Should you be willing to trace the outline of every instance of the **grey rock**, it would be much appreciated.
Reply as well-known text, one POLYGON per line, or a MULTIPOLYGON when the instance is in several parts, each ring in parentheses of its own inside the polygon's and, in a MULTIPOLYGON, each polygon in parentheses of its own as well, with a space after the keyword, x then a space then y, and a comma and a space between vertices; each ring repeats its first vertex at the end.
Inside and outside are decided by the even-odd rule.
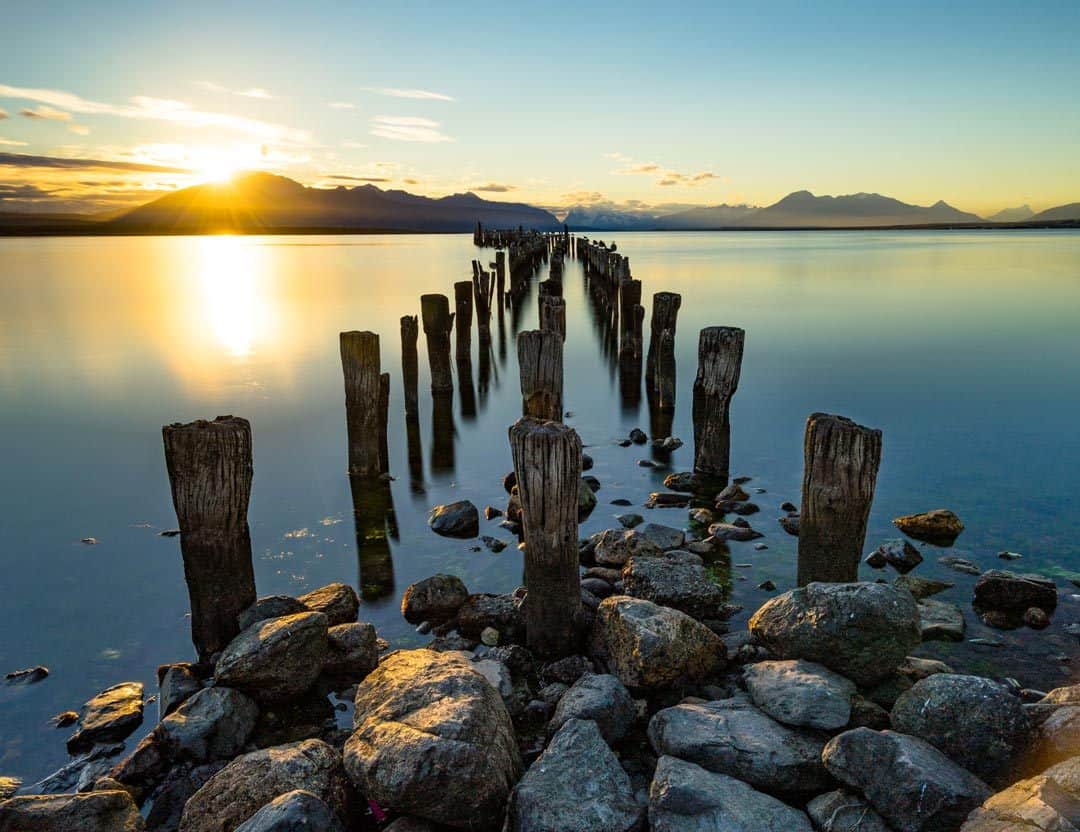
POLYGON ((921 640, 917 605, 910 593, 885 584, 860 582, 835 584, 815 583, 786 592, 766 602, 750 619, 749 627, 756 640, 780 658, 802 658, 822 664, 861 685, 871 685, 892 673, 900 662, 921 640))
POLYGON ((235 832, 294 832, 298 830, 309 829, 313 832, 344 832, 344 826, 331 809, 317 796, 310 792, 298 789, 283 794, 264 806, 242 824, 236 828, 235 832))
POLYGON ((432 509, 428 522, 432 531, 442 536, 458 538, 472 538, 477 536, 479 532, 479 514, 474 504, 467 500, 463 500, 449 504, 436 506, 432 509))
POLYGON ((594 490, 584 478, 579 481, 578 498, 578 518, 580 522, 587 518, 595 508, 597 504, 597 500, 594 490))
POLYGON ((332 583, 300 596, 298 600, 308 609, 326 615, 329 627, 357 621, 359 606, 359 599, 354 589, 346 584, 342 583, 332 583))
POLYGON ((708 526, 708 532, 711 537, 719 541, 728 541, 745 542, 763 537, 762 533, 754 530, 747 525, 719 522, 708 526))
POLYGON ((571 719, 563 725, 540 757, 528 770, 514 789, 507 810, 507 829, 511 832, 631 832, 642 827, 644 810, 635 800, 629 778, 604 740, 596 724, 587 720, 571 719))
POLYGON ((954 583, 910 575, 899 575, 893 581, 894 586, 908 590, 919 601, 953 587, 954 583))
POLYGON ((1023 612, 1032 606, 1051 612, 1057 605, 1057 590, 1053 581, 1037 575, 1022 575, 1003 570, 989 570, 981 575, 974 588, 974 604, 978 607, 993 610, 1009 610, 1023 612))
POLYGON ((965 633, 965 623, 962 611, 957 605, 931 599, 925 599, 918 603, 920 622, 921 636, 923 641, 939 640, 954 641, 962 641, 965 633))
POLYGON ((664 487, 672 491, 687 493, 693 493, 696 489, 696 475, 692 472, 676 472, 668 475, 664 480, 664 487))
POLYGON ((588 674, 582 676, 561 696, 549 725, 549 732, 556 732, 571 719, 591 720, 595 722, 605 740, 610 743, 620 740, 628 733, 636 718, 636 710, 633 700, 625 687, 615 676, 608 674, 588 674))
POLYGON ((18 787, 18 794, 55 794, 79 791, 88 791, 97 779, 109 773, 119 756, 125 749, 124 743, 104 743, 96 744, 38 782, 18 787))
POLYGON ((708 702, 688 702, 658 711, 651 720, 648 729, 649 740, 657 754, 666 754, 695 763, 709 770, 734 777, 766 792, 818 791, 828 787, 830 780, 820 760, 825 741, 814 734, 784 726, 755 707, 746 696, 708 702))
POLYGON ((695 618, 702 619, 717 618, 719 608, 724 600, 723 589, 708 578, 700 557, 676 550, 659 557, 632 557, 624 567, 621 577, 626 595, 680 610, 695 618))
POLYGON ((193 794, 226 765, 223 760, 199 766, 181 764, 172 766, 161 784, 152 795, 152 805, 146 816, 146 826, 154 832, 178 832, 184 806, 193 794))
POLYGON ((640 428, 634 428, 629 433, 628 437, 633 444, 645 444, 647 441, 647 435, 640 428))
POLYGON ((631 529, 643 523, 644 519, 640 514, 632 513, 616 515, 616 519, 624 528, 631 529))
POLYGON ((940 832, 956 829, 971 811, 989 796, 991 790, 985 783, 923 740, 891 731, 878 732, 867 728, 856 728, 834 737, 825 747, 822 758, 827 770, 844 784, 861 792, 877 812, 898 832, 940 832))
POLYGON ((412 584, 406 589, 401 602, 401 612, 406 621, 412 624, 418 624, 424 621, 442 622, 452 619, 469 596, 468 590, 464 582, 458 576, 447 574, 437 574, 412 584))
POLYGON ((140 682, 125 682, 108 688, 87 701, 82 707, 74 732, 67 741, 68 753, 75 754, 86 751, 96 744, 122 741, 142 723, 144 688, 140 682))
POLYGON ((897 668, 897 673, 914 683, 935 674, 942 673, 953 673, 953 669, 942 661, 919 657, 907 656, 897 668))
POLYGON ((483 535, 480 539, 485 548, 494 553, 498 553, 501 552, 507 548, 507 542, 499 538, 487 535, 483 535))
POLYGON ((921 563, 923 559, 918 550, 909 542, 902 539, 893 539, 885 542, 875 551, 874 556, 879 556, 882 563, 886 563, 893 566, 898 572, 905 573, 909 572, 921 563))
POLYGON ((716 495, 715 499, 717 502, 728 501, 745 501, 750 499, 750 495, 741 487, 741 484, 732 483, 726 487, 716 495))
POLYGON ((654 542, 643 536, 639 530, 608 529, 601 533, 596 543, 594 556, 597 564, 621 567, 632 557, 640 557, 657 556, 662 554, 662 549, 654 542))
POLYGON ((159 715, 163 717, 171 713, 187 699, 201 689, 202 685, 193 671, 193 666, 188 663, 179 663, 170 665, 165 665, 158 668, 159 691, 158 696, 159 715))
POLYGON ((583 578, 581 582, 581 588, 595 596, 599 599, 609 596, 613 593, 613 587, 611 582, 598 578, 583 578))
POLYGON ((679 529, 655 523, 646 523, 638 528, 638 532, 647 540, 652 542, 663 551, 677 549, 683 545, 685 537, 683 531, 679 529))
POLYGON ((747 666, 743 676, 748 692, 755 705, 774 719, 789 726, 814 728, 828 731, 847 726, 851 717, 851 702, 857 688, 853 682, 821 665, 802 660, 761 661, 747 666))
POLYGON ((239 634, 221 653, 215 669, 218 684, 237 688, 260 702, 276 702, 295 698, 310 688, 318 677, 328 656, 328 617, 320 612, 307 612, 258 622, 239 634))
POLYGON ((37 796, 17 796, 0 804, 0 832, 140 832, 145 829, 144 821, 131 797, 126 791, 114 790, 92 792, 84 794, 64 794, 37 796))
POLYGON ((592 661, 588 657, 581 655, 571 655, 545 665, 541 669, 540 676, 543 684, 561 683, 568 686, 574 684, 581 676, 594 672, 595 668, 592 661))
POLYGON ((1080 828, 1080 755, 1055 765, 1037 776, 1022 780, 989 798, 969 815, 959 832, 1074 832, 1080 828))
POLYGON ((355 622, 329 627, 327 639, 328 654, 322 671, 337 682, 354 683, 360 681, 378 665, 379 649, 376 631, 372 624, 363 622, 355 622))
POLYGON ((1080 705, 1066 704, 1060 706, 1038 726, 1034 750, 1035 758, 1046 764, 1060 761, 1080 754, 1080 705))
POLYGON ((511 594, 497 594, 479 593, 470 595, 458 610, 457 620, 459 633, 469 638, 480 639, 484 630, 490 628, 496 630, 500 635, 500 643, 514 643, 523 641, 525 634, 525 621, 523 612, 511 594))
POLYGON ((797 513, 778 518, 778 523, 785 532, 793 536, 798 537, 800 532, 800 517, 797 513))
POLYGON ((162 720, 159 726, 159 734, 172 758, 199 763, 231 758, 241 751, 254 729, 259 711, 258 707, 252 699, 237 690, 221 686, 202 689, 186 701, 174 712, 162 720))
POLYGON ((291 596, 283 595, 272 595, 258 598, 255 602, 238 616, 238 626, 241 631, 262 620, 309 611, 303 602, 291 596))
POLYGON ((891 832, 890 828, 863 798, 858 795, 842 790, 836 790, 816 797, 807 804, 807 812, 814 823, 814 827, 822 832, 891 832))
POLYGON ((812 828, 805 814, 735 778, 719 773, 711 772, 697 765, 669 756, 660 756, 649 792, 649 819, 651 832, 794 832, 811 832, 812 828))
POLYGON ((950 555, 939 557, 937 562, 954 570, 966 574, 979 575, 983 572, 978 565, 965 558, 950 555))

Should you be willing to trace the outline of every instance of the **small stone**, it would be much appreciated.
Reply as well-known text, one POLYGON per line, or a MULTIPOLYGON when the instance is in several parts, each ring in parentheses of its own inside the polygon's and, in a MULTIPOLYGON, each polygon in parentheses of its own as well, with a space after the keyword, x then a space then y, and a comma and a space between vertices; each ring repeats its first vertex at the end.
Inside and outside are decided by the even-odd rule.
POLYGON ((181 534, 181 530, 177 528, 172 529, 168 529, 158 532, 158 536, 169 538, 178 536, 181 534))
POLYGON ((906 589, 918 600, 927 598, 953 587, 954 583, 908 575, 900 575, 894 579, 893 583, 895 587, 906 589))
POLYGON ((922 639, 924 642, 933 640, 962 641, 965 633, 965 623, 962 612, 957 605, 930 599, 924 599, 918 603, 922 639))
POLYGON ((488 646, 495 646, 499 643, 500 635, 499 631, 491 627, 485 627, 480 634, 480 639, 482 643, 488 646))
POLYGON ((953 556, 945 556, 938 558, 938 563, 960 572, 973 575, 980 575, 982 572, 981 568, 971 561, 964 558, 953 556))
POLYGON ((750 496, 738 483, 734 483, 724 488, 716 497, 715 502, 733 501, 744 501, 749 500, 750 496))
POLYGON ((876 563, 888 564, 893 566, 901 574, 909 572, 921 563, 923 559, 921 554, 910 542, 900 539, 885 541, 873 554, 865 559, 868 564, 877 568, 876 563))
POLYGON ((610 501, 610 504, 616 506, 625 507, 633 505, 631 501, 625 498, 617 498, 610 501))
POLYGON ((778 519, 778 523, 785 532, 798 538, 800 530, 800 519, 798 514, 793 514, 778 519))
POLYGON ((5 675, 5 683, 9 685, 27 685, 36 683, 41 681, 48 677, 49 673, 48 667, 40 666, 36 666, 10 672, 5 675))
POLYGON ((1024 612, 1023 619, 1024 624, 1030 628, 1038 630, 1044 629, 1050 625, 1050 618, 1044 610, 1038 607, 1031 607, 1024 612))
POLYGON ((755 543, 753 548, 757 551, 763 551, 769 548, 767 544, 759 542, 760 543, 755 543))
POLYGON ((647 435, 640 428, 634 428, 629 433, 628 437, 631 442, 635 444, 645 444, 647 441, 647 435))
POLYGON ((586 475, 581 478, 595 494, 597 492, 601 489, 601 483, 597 477, 590 475, 586 475))
POLYGON ((632 557, 643 557, 660 555, 663 550, 652 540, 648 539, 638 530, 609 529, 601 533, 596 543, 594 556, 597 564, 622 567, 632 557))
POLYGON ((507 547, 507 543, 504 541, 494 537, 485 535, 480 538, 481 541, 488 550, 494 553, 502 552, 507 547))
POLYGON ((638 528, 638 533, 645 539, 652 542, 661 549, 665 551, 678 548, 682 546, 685 538, 684 534, 680 529, 653 523, 648 523, 638 528))
POLYGON ((95 545, 99 542, 96 538, 92 537, 85 537, 81 538, 80 542, 86 545, 95 545))
POLYGON ((585 590, 598 598, 605 598, 612 594, 613 591, 612 584, 605 580, 598 578, 584 578, 581 583, 581 587, 585 590))
POLYGON ((639 459, 636 464, 640 467, 647 468, 656 468, 657 464, 651 460, 647 459, 639 459))
POLYGON ((789 501, 786 501, 780 505, 780 510, 790 514, 791 513, 798 513, 799 508, 789 501))
POLYGON ((438 505, 433 508, 428 520, 429 526, 435 533, 445 537, 462 538, 472 538, 477 536, 479 532, 479 514, 474 504, 467 500, 464 500, 445 505, 438 505))
POLYGON ((767 579, 759 584, 757 588, 762 590, 769 591, 774 591, 776 587, 775 583, 771 580, 767 579))
POLYGON ((632 513, 616 515, 615 519, 625 528, 630 529, 634 528, 644 522, 644 518, 640 514, 632 513))
POLYGON ((997 554, 998 558, 1009 561, 1021 559, 1024 556, 1021 554, 1009 551, 1002 551, 997 554))
POLYGON ((621 447, 628 447, 632 444, 631 440, 627 439, 617 440, 616 444, 621 447))
POLYGON ((765 535, 750 528, 748 524, 732 523, 715 523, 708 528, 709 535, 719 541, 732 541, 743 542, 760 538, 765 535))
POLYGON ((490 521, 498 517, 503 516, 503 511, 495 506, 487 505, 484 509, 484 515, 486 520, 490 521))
POLYGON ((690 495, 674 492, 652 492, 644 504, 646 508, 659 508, 684 507, 688 505, 690 500, 690 495))
POLYGON ((903 516, 894 519, 893 524, 905 534, 915 539, 942 546, 950 546, 964 529, 964 525, 954 513, 946 509, 937 509, 925 513, 903 516))
POLYGON ((692 472, 676 472, 668 475, 664 480, 664 487, 672 491, 680 492, 693 493, 696 487, 696 475, 692 472))
POLYGON ((405 591, 401 605, 401 612, 406 621, 415 624, 425 621, 443 622, 452 619, 469 596, 467 587, 458 576, 447 574, 438 574, 410 585, 405 591))
POLYGON ((592 457, 586 453, 582 453, 581 457, 582 463, 582 471, 587 471, 592 469, 594 465, 594 461, 592 457))
POLYGON ((298 601, 302 603, 307 610, 324 614, 327 619, 329 626, 356 622, 359 610, 359 599, 354 589, 346 584, 338 582, 326 585, 298 597, 298 601))
POLYGON ((78 718, 78 713, 74 711, 66 711, 60 713, 53 717, 51 721, 58 728, 68 727, 76 722, 78 718))
POLYGON ((73 754, 89 750, 94 745, 98 743, 123 741, 143 722, 144 688, 140 682, 126 682, 106 689, 85 703, 81 710, 75 731, 67 741, 68 751, 73 754))

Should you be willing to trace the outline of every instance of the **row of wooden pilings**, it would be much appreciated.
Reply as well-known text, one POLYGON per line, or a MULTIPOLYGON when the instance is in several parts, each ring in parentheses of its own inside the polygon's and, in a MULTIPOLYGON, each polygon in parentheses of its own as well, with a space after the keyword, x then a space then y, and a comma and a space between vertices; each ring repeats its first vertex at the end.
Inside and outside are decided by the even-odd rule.
MULTIPOLYGON (((527 642, 538 655, 559 655, 575 642, 575 625, 581 613, 577 530, 582 447, 578 433, 563 423, 563 347, 566 331, 561 269, 546 280, 540 303, 541 329, 518 333, 517 342, 523 417, 509 428, 509 441, 521 504, 525 556, 527 642)), ((193 640, 202 659, 220 651, 237 632, 237 615, 256 599, 247 516, 253 467, 251 430, 248 421, 230 416, 163 428, 166 463, 181 534, 181 546, 191 601, 193 640)), ((856 580, 881 453, 881 433, 838 416, 813 413, 806 423, 797 582, 856 580)), ((406 420, 417 418, 418 336, 421 324, 426 338, 433 398, 452 392, 451 335, 456 320, 458 361, 467 360, 474 306, 482 341, 492 303, 502 303, 498 267, 491 275, 474 263, 473 280, 455 283, 455 312, 446 295, 422 295, 420 315, 401 318, 402 368, 406 420)), ((694 469, 701 494, 711 494, 728 483, 730 447, 730 404, 738 386, 745 335, 740 328, 713 326, 699 332, 697 372, 693 386, 694 469)), ((340 347, 345 391, 349 470, 353 481, 387 490, 389 374, 382 371, 376 332, 341 332, 340 347)), ((538 234, 546 251, 560 256, 573 251, 586 263, 609 264, 595 275, 633 303, 628 317, 637 324, 640 344, 640 282, 630 277, 628 260, 602 244, 538 234)), ((651 378, 674 391, 674 379, 666 380, 666 362, 673 364, 676 319, 682 299, 675 293, 654 294, 650 348, 651 378)), ((523 241, 506 233, 510 244, 523 241)))

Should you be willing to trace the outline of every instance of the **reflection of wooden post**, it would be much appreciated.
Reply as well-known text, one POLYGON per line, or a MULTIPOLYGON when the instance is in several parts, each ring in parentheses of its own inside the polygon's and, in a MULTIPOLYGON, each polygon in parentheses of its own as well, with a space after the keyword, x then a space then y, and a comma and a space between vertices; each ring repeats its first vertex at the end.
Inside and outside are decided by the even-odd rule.
POLYGON ((804 470, 798 544, 798 584, 803 585, 812 581, 843 582, 856 581, 881 457, 882 435, 880 430, 863 427, 844 417, 815 412, 807 420, 804 443, 804 470))
POLYGON ((410 490, 415 494, 424 494, 423 475, 422 444, 420 434, 419 418, 407 416, 406 421, 407 454, 410 477, 410 490))
POLYGON ((452 392, 432 392, 432 434, 431 467, 432 472, 444 473, 453 471, 455 467, 453 404, 453 396, 452 392))
POLYGON ((359 573, 359 586, 363 600, 374 600, 392 594, 395 586, 392 553, 388 538, 388 529, 394 525, 392 495, 389 483, 374 478, 349 476, 353 504, 359 573))
POLYGON ((681 305, 681 297, 678 293, 660 292, 653 295, 652 313, 650 329, 650 339, 646 362, 645 376, 647 389, 659 392, 657 380, 659 365, 661 341, 665 332, 669 332, 671 343, 673 347, 678 313, 681 305))
POLYGON ((449 392, 453 390, 453 384, 450 357, 450 333, 453 323, 453 316, 449 310, 449 299, 443 294, 426 294, 421 297, 421 314, 423 327, 426 338, 431 380, 431 388, 433 392, 449 392))
POLYGON ((418 417, 418 359, 417 355, 418 321, 416 316, 403 316, 400 320, 403 383, 404 391, 404 403, 406 417, 418 417))
POLYGON ((729 411, 731 399, 738 387, 745 334, 740 328, 715 326, 702 329, 699 338, 698 369, 693 391, 693 415, 695 450, 694 471, 727 481, 729 473, 730 433, 729 411))
POLYGON ((558 423, 522 418, 508 430, 522 510, 525 544, 525 578, 529 593, 525 604, 527 646, 537 655, 550 657, 575 653, 575 624, 582 610, 577 542, 578 495, 581 479, 582 442, 574 430, 558 423))
POLYGON ((380 379, 378 407, 379 427, 379 465, 381 473, 389 473, 388 431, 388 422, 390 387, 390 373, 381 373, 380 379))
POLYGON ((223 649, 238 632, 237 616, 255 601, 256 595, 247 514, 253 472, 251 427, 246 419, 223 415, 211 422, 202 421, 164 426, 162 430, 166 465, 181 536, 181 549, 191 605, 193 642, 201 660, 223 649))
POLYGON ((473 313, 473 285, 471 281, 462 281, 454 283, 455 304, 456 358, 460 363, 464 357, 467 361, 471 355, 471 332, 473 313))
POLYGON ((556 421, 562 420, 563 363, 562 339, 557 332, 540 330, 521 332, 517 339, 521 389, 523 400, 523 416, 556 421))
POLYGON ((566 337, 566 307, 565 300, 561 297, 548 295, 539 298, 539 309, 540 329, 553 331, 558 333, 564 342, 566 337))
POLYGON ((381 438, 386 430, 380 406, 380 365, 379 336, 371 332, 352 331, 340 333, 340 349, 344 380, 347 424, 349 473, 360 475, 372 475, 386 472, 381 457, 381 438))

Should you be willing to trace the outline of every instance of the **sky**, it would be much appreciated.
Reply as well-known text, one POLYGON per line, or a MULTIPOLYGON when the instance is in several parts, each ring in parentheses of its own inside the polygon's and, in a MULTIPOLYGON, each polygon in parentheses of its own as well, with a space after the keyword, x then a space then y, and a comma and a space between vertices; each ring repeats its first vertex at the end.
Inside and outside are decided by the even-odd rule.
POLYGON ((577 3, 566 7, 477 2, 183 2, 0 0, 0 210, 116 210, 178 187, 227 177, 237 169, 265 169, 320 188, 372 184, 435 196, 470 190, 490 199, 527 202, 558 209, 580 204, 657 212, 691 205, 770 204, 795 189, 824 194, 875 192, 927 206, 940 199, 982 215, 1025 203, 1038 210, 1080 200, 1080 2, 877 3, 577 3))

